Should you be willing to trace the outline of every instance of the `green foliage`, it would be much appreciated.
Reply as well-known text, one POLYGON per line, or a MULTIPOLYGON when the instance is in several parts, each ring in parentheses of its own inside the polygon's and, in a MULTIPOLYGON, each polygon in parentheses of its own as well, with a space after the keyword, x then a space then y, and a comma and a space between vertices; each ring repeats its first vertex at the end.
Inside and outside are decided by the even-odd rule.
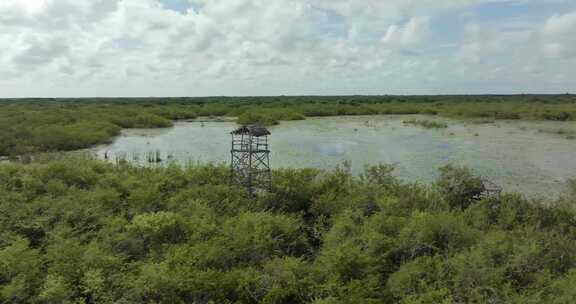
POLYGON ((180 215, 170 212, 160 211, 162 212, 140 214, 134 217, 130 225, 128 225, 127 230, 133 234, 137 238, 143 240, 144 245, 148 251, 148 246, 156 247, 166 243, 177 243, 186 239, 186 230, 184 220, 180 215))
POLYGON ((71 303, 70 299, 74 295, 71 287, 66 281, 64 277, 60 276, 48 275, 46 279, 42 290, 38 297, 41 300, 47 303, 71 303))
POLYGON ((274 189, 268 194, 252 197, 239 188, 229 185, 228 168, 214 165, 176 166, 149 168, 110 164, 89 159, 53 158, 27 164, 9 163, 0 165, 0 302, 5 303, 573 303, 576 278, 576 212, 570 192, 558 201, 534 204, 516 193, 471 201, 476 178, 463 168, 444 169, 437 185, 431 186, 404 183, 394 177, 392 165, 369 166, 361 176, 352 176, 346 164, 332 171, 284 169, 274 172, 274 189))
POLYGON ((272 260, 264 265, 260 281, 262 282, 260 288, 265 292, 261 303, 302 303, 309 302, 313 289, 314 282, 311 273, 311 266, 301 258, 287 257, 272 260))
POLYGON ((478 177, 473 175, 473 174, 469 169, 448 165, 439 169, 441 174, 437 182, 437 185, 443 195, 452 208, 456 208, 465 209, 472 203, 475 198, 479 197, 484 190, 483 181, 478 177))
POLYGON ((570 179, 569 181, 568 179, 569 195, 576 198, 576 179, 570 179))
POLYGON ((406 303, 452 303, 452 298, 449 290, 442 284, 443 279, 447 276, 447 271, 444 267, 442 258, 439 256, 425 256, 403 265, 389 278, 387 286, 394 297, 401 302, 406 303))
POLYGON ((573 302, 576 297, 576 289, 573 287, 576 286, 576 270, 571 270, 565 277, 553 282, 551 286, 545 290, 544 296, 542 298, 549 303, 560 304, 565 304, 573 302))
POLYGON ((276 124, 280 123, 269 115, 263 113, 259 113, 247 112, 238 117, 237 123, 242 125, 253 124, 260 124, 266 126, 278 125, 276 124))
POLYGON ((453 251, 470 247, 477 238, 477 232, 468 226, 463 219, 452 214, 448 213, 429 214, 425 213, 415 214, 400 233, 399 238, 401 249, 398 253, 403 260, 410 260, 422 255, 428 255, 434 253, 449 253, 453 251))
POLYGON ((365 168, 365 173, 360 176, 361 179, 364 179, 370 183, 386 188, 388 190, 390 190, 397 187, 398 185, 396 178, 393 175, 393 171, 395 170, 395 166, 383 164, 379 164, 374 166, 369 166, 365 168))
POLYGON ((28 302, 31 298, 33 294, 37 292, 41 283, 41 268, 42 262, 40 252, 30 248, 27 240, 21 238, 17 238, 12 241, 10 245, 0 249, 0 301, 20 303, 28 302))
POLYGON ((239 114, 237 121, 237 123, 242 125, 258 123, 266 126, 270 126, 279 124, 279 121, 283 121, 304 120, 305 116, 291 109, 277 108, 267 108, 265 109, 248 107, 237 112, 232 114, 239 114))

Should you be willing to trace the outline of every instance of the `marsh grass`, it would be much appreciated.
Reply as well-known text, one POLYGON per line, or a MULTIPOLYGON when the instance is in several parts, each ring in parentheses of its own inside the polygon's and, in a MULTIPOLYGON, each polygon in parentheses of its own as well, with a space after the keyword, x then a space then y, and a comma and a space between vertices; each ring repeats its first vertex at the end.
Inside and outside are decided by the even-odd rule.
POLYGON ((243 113, 237 118, 237 123, 242 125, 258 123, 267 126, 277 125, 281 121, 285 121, 304 120, 306 117, 303 115, 292 110, 286 109, 270 109, 266 110, 250 110, 243 113))
POLYGON ((441 129, 448 128, 448 124, 444 122, 425 120, 412 119, 410 120, 404 120, 403 123, 405 124, 409 124, 419 126, 428 129, 441 129))
POLYGON ((564 128, 555 128, 553 129, 539 129, 538 132, 542 133, 558 135, 571 140, 576 139, 576 130, 564 128))
MULTIPOLYGON (((173 121, 198 117, 220 116, 239 117, 238 123, 260 123, 272 126, 282 121, 303 119, 307 117, 348 115, 413 114, 433 115, 470 120, 478 120, 486 123, 502 119, 547 120, 559 121, 576 120, 576 95, 470 96, 307 96, 255 97, 156 98, 64 99, 34 99, 0 100, 0 155, 18 155, 38 152, 75 150, 107 142, 120 133, 120 128, 163 128, 172 126, 173 121)), ((433 128, 441 126, 424 124, 433 128)))
POLYGON ((573 197, 576 198, 576 178, 572 179, 569 179, 567 183, 568 185, 569 190, 569 194, 573 197))
POLYGON ((497 120, 494 118, 473 118, 471 119, 463 120, 464 123, 477 124, 492 124, 496 123, 497 120))

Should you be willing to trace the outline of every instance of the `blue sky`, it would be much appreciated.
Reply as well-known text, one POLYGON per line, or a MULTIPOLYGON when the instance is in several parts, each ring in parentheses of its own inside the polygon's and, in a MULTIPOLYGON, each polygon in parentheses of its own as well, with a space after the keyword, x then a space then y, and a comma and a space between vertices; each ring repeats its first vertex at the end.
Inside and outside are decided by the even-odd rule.
POLYGON ((195 9, 199 7, 191 2, 193 1, 183 0, 161 0, 160 2, 163 8, 176 11, 182 13, 182 14, 186 14, 189 9, 195 9))
POLYGON ((576 93, 576 81, 573 76, 576 60, 576 1, 570 0, 314 0, 1 0, 0 8, 0 97, 53 96, 173 96, 240 95, 439 94, 516 93, 576 93))

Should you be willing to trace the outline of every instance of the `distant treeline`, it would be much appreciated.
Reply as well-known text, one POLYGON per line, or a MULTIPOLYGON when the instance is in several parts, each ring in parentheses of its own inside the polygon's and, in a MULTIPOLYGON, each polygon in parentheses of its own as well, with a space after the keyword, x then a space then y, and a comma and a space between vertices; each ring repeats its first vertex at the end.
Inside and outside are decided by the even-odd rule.
POLYGON ((0 165, 0 303, 236 303, 337 304, 362 303, 574 303, 576 294, 576 182, 572 186, 572 192, 557 201, 531 202, 516 193, 477 200, 482 181, 465 168, 444 167, 437 182, 429 186, 405 183, 393 177, 391 166, 381 165, 369 168, 360 176, 353 176, 346 166, 327 172, 311 169, 274 171, 273 191, 252 198, 241 188, 229 184, 228 167, 208 165, 185 167, 175 166, 148 168, 112 164, 88 159, 57 159, 30 164, 10 163, 0 165))
POLYGON ((126 104, 141 103, 166 104, 171 103, 177 103, 188 104, 193 103, 197 104, 221 102, 246 103, 259 103, 282 102, 291 103, 328 102, 333 103, 344 102, 367 103, 408 102, 498 102, 502 101, 538 103, 576 103, 576 94, 570 94, 529 94, 507 95, 424 95, 356 95, 334 96, 253 96, 231 97, 223 96, 201 97, 134 97, 130 98, 122 97, 67 98, 8 98, 0 99, 0 102, 26 102, 33 103, 37 102, 42 103, 50 102, 57 103, 94 103, 122 103, 126 104))
POLYGON ((293 96, 267 97, 212 97, 190 98, 130 98, 10 99, 0 100, 0 155, 19 155, 38 152, 72 150, 108 142, 124 128, 149 128, 170 127, 174 120, 194 118, 200 116, 237 116, 239 123, 260 123, 272 125, 284 120, 299 120, 307 117, 351 115, 406 114, 424 114, 460 118, 519 119, 552 120, 559 121, 576 120, 576 95, 517 95, 503 96, 497 95, 475 96, 293 96))

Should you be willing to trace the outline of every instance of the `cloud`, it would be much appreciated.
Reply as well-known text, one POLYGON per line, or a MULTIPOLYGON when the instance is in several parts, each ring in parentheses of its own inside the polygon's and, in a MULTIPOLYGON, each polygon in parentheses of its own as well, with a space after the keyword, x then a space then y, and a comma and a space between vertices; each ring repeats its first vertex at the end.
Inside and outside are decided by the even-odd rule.
MULTIPOLYGON (((573 35, 576 17, 571 13, 544 16, 539 24, 486 24, 471 17, 476 6, 483 3, 509 3, 509 0, 314 0, 1 0, 0 6, 0 93, 11 95, 27 95, 29 85, 38 85, 38 95, 123 95, 132 96, 165 95, 353 94, 416 93, 421 91, 462 93, 474 90, 491 90, 484 83, 485 75, 505 81, 513 78, 501 71, 533 71, 543 79, 565 73, 569 64, 556 64, 560 60, 572 60, 576 52, 573 35), (461 35, 450 37, 435 25, 440 20, 460 26, 465 20, 461 35), (469 78, 466 86, 459 81, 463 75, 469 78)), ((535 0, 517 1, 519 7, 535 0)), ((568 80, 562 84, 567 87, 573 84, 568 80)))
POLYGON ((544 25, 542 32, 543 50, 549 57, 556 58, 572 58, 576 57, 576 11, 561 15, 555 15, 549 18, 544 25))
POLYGON ((26 46, 21 53, 17 54, 13 59, 14 64, 21 66, 38 66, 48 64, 61 57, 66 56, 70 49, 65 40, 60 37, 43 37, 43 39, 39 39, 35 37, 31 37, 25 41, 26 46))
POLYGON ((425 41, 426 36, 429 32, 429 18, 425 17, 414 17, 409 20, 406 24, 400 26, 396 24, 389 26, 383 39, 383 42, 388 45, 396 45, 405 46, 416 45, 421 43, 425 41))

